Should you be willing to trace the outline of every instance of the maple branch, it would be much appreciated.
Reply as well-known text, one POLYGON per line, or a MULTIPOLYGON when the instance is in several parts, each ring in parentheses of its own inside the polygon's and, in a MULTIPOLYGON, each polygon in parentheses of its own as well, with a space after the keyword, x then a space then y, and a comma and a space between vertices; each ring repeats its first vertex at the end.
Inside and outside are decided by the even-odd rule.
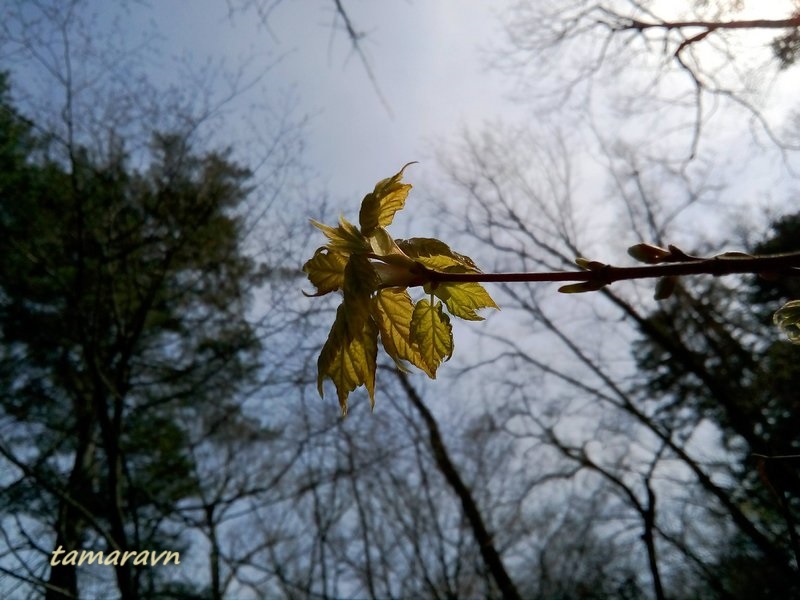
POLYGON ((686 257, 690 260, 651 265, 628 267, 618 267, 593 261, 587 261, 588 266, 586 270, 576 271, 490 273, 457 273, 436 271, 421 267, 421 274, 428 282, 439 283, 462 282, 556 282, 564 281, 593 282, 604 284, 625 280, 704 274, 719 276, 733 274, 773 274, 783 276, 800 276, 800 252, 782 254, 754 256, 730 256, 722 255, 709 258, 686 257))
MULTIPOLYGON (((353 390, 364 384, 374 407, 376 360, 379 336, 386 353, 400 365, 404 361, 415 365, 433 379, 440 364, 451 357, 454 345, 449 315, 471 321, 481 319, 476 310, 499 307, 479 282, 576 282, 558 288, 561 293, 595 292, 616 281, 633 279, 656 278, 655 300, 667 299, 674 292, 679 276, 702 274, 718 276, 730 274, 753 273, 769 279, 800 275, 800 251, 783 254, 753 256, 742 252, 727 252, 707 258, 690 255, 674 245, 663 247, 640 242, 628 248, 628 255, 647 266, 620 267, 580 257, 574 261, 582 270, 569 272, 481 273, 471 258, 454 251, 442 241, 431 238, 393 239, 385 228, 404 206, 411 185, 401 183, 404 167, 398 173, 377 183, 373 192, 365 195, 359 214, 359 227, 340 217, 339 225, 334 227, 311 221, 329 240, 302 266, 317 293, 305 295, 321 296, 340 291, 343 297, 328 337, 319 355, 317 386, 322 397, 324 379, 331 379, 335 385, 342 414, 347 413, 347 399, 353 390), (422 286, 431 298, 413 301, 406 288, 422 286)), ((789 341, 800 344, 800 303, 799 299, 789 301, 774 313, 773 321, 786 335, 789 341)))
POLYGON ((614 30, 632 30, 641 31, 654 28, 670 30, 677 30, 689 28, 703 28, 711 31, 721 29, 784 29, 800 27, 800 15, 789 18, 773 20, 769 19, 737 20, 720 22, 699 20, 695 21, 674 21, 650 22, 633 19, 626 19, 627 23, 615 26, 614 30))

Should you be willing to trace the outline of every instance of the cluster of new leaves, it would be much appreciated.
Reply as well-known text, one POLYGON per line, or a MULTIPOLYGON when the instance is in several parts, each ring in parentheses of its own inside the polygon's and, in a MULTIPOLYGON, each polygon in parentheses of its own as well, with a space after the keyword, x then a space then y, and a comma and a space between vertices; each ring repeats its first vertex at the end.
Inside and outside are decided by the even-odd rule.
POLYGON ((318 249, 302 268, 320 296, 340 290, 343 297, 327 340, 318 358, 318 389, 322 396, 324 379, 330 378, 335 385, 342 413, 346 415, 348 394, 363 384, 366 388, 373 407, 378 337, 387 353, 401 369, 410 362, 433 379, 440 364, 451 356, 453 351, 452 329, 448 314, 467 320, 482 320, 476 310, 497 306, 482 286, 475 282, 447 283, 431 281, 431 273, 481 273, 470 257, 452 251, 444 242, 429 238, 393 239, 384 227, 390 225, 396 213, 403 208, 412 185, 400 182, 406 165, 397 174, 381 181, 363 199, 359 216, 359 228, 341 217, 337 228, 312 221, 328 238, 328 243, 318 249), (421 285, 429 297, 413 302, 407 288, 421 285))

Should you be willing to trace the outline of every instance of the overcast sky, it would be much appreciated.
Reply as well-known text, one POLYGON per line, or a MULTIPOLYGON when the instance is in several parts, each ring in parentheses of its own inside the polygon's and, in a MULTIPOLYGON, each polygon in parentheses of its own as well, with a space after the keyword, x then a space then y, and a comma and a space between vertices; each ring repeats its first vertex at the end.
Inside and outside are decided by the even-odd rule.
MULTIPOLYGON (((501 77, 486 70, 487 47, 496 42, 502 26, 497 14, 508 2, 485 2, 478 0, 449 0, 438 2, 410 2, 402 0, 345 3, 357 27, 366 34, 362 44, 387 107, 372 85, 358 56, 351 51, 350 42, 333 10, 333 3, 325 0, 293 0, 279 5, 270 15, 267 29, 252 10, 229 15, 227 4, 218 0, 163 0, 147 8, 135 8, 131 26, 146 27, 151 18, 165 38, 164 51, 175 56, 191 55, 193 61, 226 59, 232 68, 245 57, 254 57, 255 65, 276 63, 268 76, 268 86, 281 94, 292 90, 297 101, 296 116, 307 115, 308 161, 335 198, 354 193, 353 209, 376 179, 390 175, 407 162, 429 157, 430 142, 448 137, 468 125, 475 125, 509 111, 503 100, 507 91, 501 77)), ((432 163, 419 169, 432 170, 432 163)))
MULTIPOLYGON (((161 0, 148 3, 87 3, 92 10, 102 9, 120 17, 118 25, 131 46, 137 38, 158 32, 157 54, 142 58, 148 77, 162 83, 181 81, 181 62, 201 78, 208 64, 224 63, 231 73, 245 65, 245 79, 266 70, 265 77, 233 103, 220 128, 220 142, 234 145, 247 165, 259 162, 245 143, 249 126, 267 121, 260 104, 273 104, 277 113, 289 107, 292 119, 304 120, 305 160, 315 176, 315 188, 329 192, 336 211, 354 218, 361 198, 378 179, 391 175, 408 161, 421 160, 406 176, 417 188, 413 197, 423 196, 443 175, 443 169, 433 158, 433 148, 442 149, 465 129, 474 132, 501 119, 516 129, 546 121, 569 139, 566 147, 580 189, 575 191, 578 202, 597 202, 607 166, 586 123, 590 109, 609 146, 625 140, 640 152, 647 145, 659 152, 675 138, 679 154, 687 156, 693 106, 667 100, 666 111, 647 106, 635 116, 616 100, 648 67, 655 71, 674 60, 658 52, 645 53, 638 65, 628 64, 628 55, 610 56, 620 67, 595 78, 593 89, 606 95, 589 107, 583 96, 575 95, 571 106, 558 106, 548 114, 531 97, 554 83, 526 73, 540 62, 536 55, 516 74, 528 84, 523 102, 508 99, 515 80, 487 66, 505 39, 501 17, 508 19, 512 0, 436 0, 351 0, 343 3, 358 30, 364 33, 361 43, 380 92, 375 89, 338 18, 332 0, 258 0, 265 5, 276 4, 266 24, 245 0, 231 0, 232 5, 245 7, 232 13, 224 0, 161 0), (674 118, 679 136, 663 135, 674 118)), ((739 111, 720 110, 712 102, 707 105, 703 154, 690 168, 696 170, 710 161, 717 162, 715 176, 734 192, 725 204, 782 197, 793 184, 768 141, 755 149, 749 142, 750 131, 759 129, 739 111)), ((779 124, 787 107, 795 107, 798 68, 760 86, 768 92, 765 114, 779 124)), ((752 1, 734 18, 784 16, 791 0, 752 1)), ((756 38, 748 34, 747 42, 736 46, 737 60, 752 53, 769 59, 769 33, 756 38)), ((685 99, 692 99, 690 81, 683 72, 671 79, 682 87, 685 99)), ((581 48, 559 48, 564 62, 579 61, 581 48)), ((692 3, 653 2, 660 10, 692 3)), ((525 147, 531 171, 543 170, 525 147)), ((753 80, 771 75, 757 69, 745 74, 753 80)), ((562 76, 559 63, 544 75, 562 76)), ((46 80, 39 92, 59 87, 46 80)), ((626 100, 640 101, 634 90, 626 100)), ((547 139, 534 130, 533 140, 547 139)), ((190 95, 195 90, 191 82, 185 89, 190 95)), ((126 65, 119 65, 118 72, 128 73, 126 65)), ((557 7, 543 2, 531 6, 557 7)), ((408 233, 397 227, 395 236, 408 233)))

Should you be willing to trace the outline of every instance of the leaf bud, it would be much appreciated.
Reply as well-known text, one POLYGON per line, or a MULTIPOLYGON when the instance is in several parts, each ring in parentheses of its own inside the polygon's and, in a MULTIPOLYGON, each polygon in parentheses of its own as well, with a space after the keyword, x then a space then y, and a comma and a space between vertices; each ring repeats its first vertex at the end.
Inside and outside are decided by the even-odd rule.
POLYGON ((648 264, 655 264, 669 260, 673 253, 666 249, 646 243, 639 243, 628 248, 628 254, 636 260, 648 264))

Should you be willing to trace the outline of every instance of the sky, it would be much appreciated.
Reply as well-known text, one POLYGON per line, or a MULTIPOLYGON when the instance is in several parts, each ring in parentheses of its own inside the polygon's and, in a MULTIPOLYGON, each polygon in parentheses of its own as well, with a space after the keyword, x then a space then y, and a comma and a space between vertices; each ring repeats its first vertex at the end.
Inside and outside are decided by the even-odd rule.
MULTIPOLYGON (((252 10, 230 14, 225 4, 217 0, 164 0, 144 10, 137 20, 143 27, 151 19, 164 37, 167 55, 180 56, 189 53, 194 61, 226 59, 233 66, 243 57, 255 57, 254 63, 274 64, 267 78, 269 88, 294 95, 296 115, 307 116, 307 161, 333 197, 355 195, 352 209, 376 180, 391 175, 409 161, 427 159, 432 144, 450 138, 465 127, 484 122, 510 110, 504 99, 508 90, 500 76, 487 71, 488 47, 502 34, 498 14, 508 2, 484 2, 477 0, 447 0, 440 2, 410 2, 403 0, 345 3, 357 28, 366 33, 362 43, 380 93, 374 88, 359 57, 351 51, 350 43, 328 0, 294 0, 280 4, 271 13, 266 27, 252 10)), ((417 171, 433 170, 430 160, 417 171)))
MULTIPOLYGON (((345 215, 357 211, 359 201, 377 180, 392 174, 409 161, 421 161, 405 178, 421 188, 443 176, 433 151, 445 149, 465 130, 477 131, 500 120, 512 123, 534 123, 544 118, 533 102, 514 102, 512 92, 519 98, 519 82, 488 66, 506 38, 502 24, 515 0, 441 0, 434 2, 403 0, 351 0, 343 4, 363 37, 361 43, 379 90, 377 92, 335 13, 332 0, 260 0, 265 5, 275 4, 266 24, 251 7, 231 12, 230 7, 246 5, 248 0, 161 0, 154 2, 109 3, 89 2, 94 10, 107 10, 120 18, 119 27, 132 42, 157 32, 156 54, 150 56, 150 76, 168 84, 184 63, 202 77, 204 66, 223 64, 231 73, 245 65, 245 79, 264 72, 264 77, 236 101, 225 129, 239 127, 241 134, 224 132, 223 142, 236 144, 246 137, 253 120, 261 120, 263 104, 273 103, 276 111, 286 110, 294 120, 303 121, 304 158, 319 190, 325 190, 345 215)), ((740 131, 733 127, 723 145, 735 174, 741 162, 751 162, 750 148, 739 142, 740 131)), ((755 15, 782 16, 789 0, 745 3, 737 18, 755 15)), ((782 177, 784 173, 770 174, 767 169, 752 174, 741 184, 756 194, 770 187, 770 178, 782 177)), ((623 112, 618 129, 609 133, 622 139, 641 137, 642 131, 623 112)), ((770 94, 778 104, 794 104, 794 86, 771 85, 770 94)), ((582 183, 592 190, 597 166, 584 156, 579 164, 582 183)), ((572 115, 558 109, 547 118, 559 128, 570 133, 572 115)), ((527 77, 526 92, 529 96, 547 86, 535 77, 527 77)), ((611 79, 602 83, 613 92, 614 87, 624 90, 624 80, 611 79)), ((591 142, 570 147, 575 159, 591 142)), ((618 108, 609 102, 610 111, 596 110, 604 119, 618 108)), ((676 3, 654 2, 671 8, 676 3)), ((581 112, 580 102, 571 110, 581 112)))

